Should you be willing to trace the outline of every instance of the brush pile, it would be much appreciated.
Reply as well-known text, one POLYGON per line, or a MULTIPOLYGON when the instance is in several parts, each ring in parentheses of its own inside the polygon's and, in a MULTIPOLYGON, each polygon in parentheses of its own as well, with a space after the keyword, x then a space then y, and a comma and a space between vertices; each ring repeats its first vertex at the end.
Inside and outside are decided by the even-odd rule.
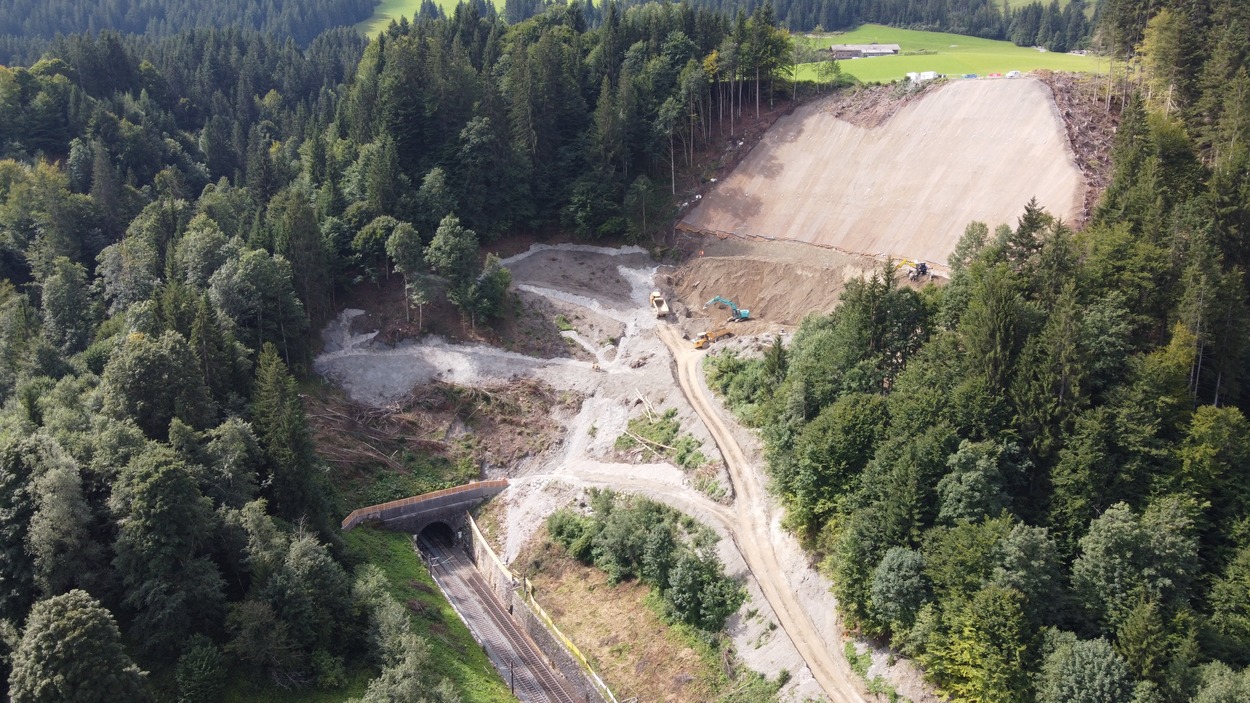
POLYGON ((1074 224, 1079 227, 1088 221, 1100 196, 1109 183, 1112 168, 1110 155, 1119 121, 1118 104, 1108 108, 1105 98, 1105 79, 1087 74, 1060 73, 1042 70, 1033 73, 1050 87, 1073 149, 1076 161, 1087 183, 1081 220, 1074 224))

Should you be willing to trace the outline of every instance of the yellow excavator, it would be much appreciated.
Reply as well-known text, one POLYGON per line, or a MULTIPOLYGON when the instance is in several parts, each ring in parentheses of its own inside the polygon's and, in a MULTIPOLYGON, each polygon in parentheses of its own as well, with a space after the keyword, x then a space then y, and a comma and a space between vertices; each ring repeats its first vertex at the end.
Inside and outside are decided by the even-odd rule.
POLYGON ((694 348, 699 349, 705 348, 712 343, 722 338, 732 336, 732 332, 728 328, 723 327, 700 334, 694 339, 693 344, 694 348))
POLYGON ((923 277, 927 277, 931 279, 933 275, 926 262, 919 262, 905 258, 897 261, 895 265, 895 271, 905 266, 910 268, 908 276, 910 281, 916 281, 923 277))

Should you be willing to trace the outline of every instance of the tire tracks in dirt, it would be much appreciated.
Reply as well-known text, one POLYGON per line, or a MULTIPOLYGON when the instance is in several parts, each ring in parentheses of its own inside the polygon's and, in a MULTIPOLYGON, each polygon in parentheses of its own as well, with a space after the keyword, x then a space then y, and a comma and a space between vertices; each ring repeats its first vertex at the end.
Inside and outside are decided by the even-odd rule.
POLYGON ((727 526, 734 541, 773 610, 781 626, 794 644, 814 677, 829 698, 837 703, 867 703, 855 683, 855 673, 840 652, 833 652, 822 644, 824 640, 807 615, 785 578, 771 538, 767 494, 762 481, 698 380, 698 365, 702 355, 681 338, 674 327, 662 324, 656 331, 673 355, 681 389, 712 435, 728 467, 735 495, 734 508, 735 520, 727 526))

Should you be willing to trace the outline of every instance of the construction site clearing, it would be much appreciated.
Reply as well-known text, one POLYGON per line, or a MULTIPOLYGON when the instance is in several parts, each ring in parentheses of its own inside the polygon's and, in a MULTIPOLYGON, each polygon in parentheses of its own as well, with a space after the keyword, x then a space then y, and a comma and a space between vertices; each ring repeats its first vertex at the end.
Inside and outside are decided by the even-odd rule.
MULTIPOLYGON (((537 244, 503 261, 513 274, 513 291, 526 315, 553 318, 539 325, 509 325, 506 334, 489 342, 421 335, 399 340, 369 328, 376 316, 348 309, 326 328, 314 369, 339 387, 345 399, 322 406, 318 427, 333 436, 359 436, 361 443, 331 459, 344 463, 374 459, 399 474, 406 466, 381 459, 400 448, 444 451, 448 460, 470 457, 487 478, 510 478, 511 484, 492 504, 491 537, 505 563, 531 551, 547 516, 597 487, 640 493, 687 513, 723 536, 717 548, 729 574, 741 579, 751 597, 726 628, 741 664, 770 678, 788 673, 780 700, 868 700, 846 661, 831 586, 781 524, 781 508, 767 495, 759 440, 734 422, 709 392, 698 368, 703 355, 729 349, 745 354, 759 353, 779 334, 785 341, 808 314, 832 312, 848 282, 876 275, 894 276, 899 286, 930 286, 968 221, 900 223, 893 220, 869 230, 878 240, 771 239, 722 231, 710 238, 699 223, 735 207, 748 219, 780 206, 799 222, 818 222, 831 207, 811 197, 774 204, 733 198, 744 182, 790 181, 797 146, 815 121, 834 134, 848 98, 865 108, 850 114, 866 132, 907 124, 924 126, 921 135, 962 134, 954 149, 972 148, 993 169, 1023 171, 1001 179, 1002 192, 986 192, 986 224, 1012 223, 1048 172, 1061 198, 1056 214, 1079 221, 1086 203, 1085 184, 1106 182, 1102 167, 1114 119, 1092 116, 1098 97, 1095 89, 1055 76, 1051 78, 975 84, 1016 87, 978 97, 1006 111, 1043 131, 1024 157, 1012 151, 1013 133, 975 133, 981 116, 951 108, 944 117, 957 125, 907 118, 908 109, 951 105, 959 85, 930 87, 919 93, 896 95, 876 91, 803 107, 777 123, 757 147, 683 218, 673 246, 681 255, 677 265, 659 265, 642 248, 537 244), (634 418, 670 412, 708 461, 699 472, 681 469, 656 452, 621 453, 614 446, 634 418), (1068 136, 1075 122, 1101 125, 1075 153, 1068 136), (392 430, 416 438, 402 447, 382 441, 392 430), (762 647, 765 622, 777 623, 762 647), (1051 89, 1064 96, 1057 108, 1051 89)), ((968 161, 940 164, 933 151, 918 152, 913 141, 872 138, 876 163, 896 171, 946 169, 931 182, 964 177, 968 161), (934 162, 912 163, 921 152, 934 162)), ((855 646, 872 654, 871 676, 883 676, 899 693, 918 703, 938 700, 906 659, 862 641, 855 646)), ((914 194, 929 214, 954 210, 971 217, 950 194, 936 189, 914 194)), ((823 173, 808 154, 804 168, 826 180, 839 179, 838 161, 827 158, 823 173)))
MULTIPOLYGON (((498 522, 500 555, 511 561, 540 532, 546 516, 587 488, 598 487, 641 493, 692 515, 724 536, 717 548, 730 573, 743 581, 752 597, 727 630, 741 665, 772 678, 788 672, 782 700, 814 699, 824 690, 795 641, 839 658, 842 648, 829 582, 816 572, 793 537, 780 529, 780 511, 761 488, 750 493, 750 503, 736 492, 717 441, 675 377, 673 347, 665 341, 670 329, 679 349, 701 356, 692 346, 700 334, 728 327, 734 334, 716 339, 714 347, 754 354, 776 334, 786 335, 806 313, 831 311, 845 281, 880 270, 880 261, 794 244, 734 240, 682 241, 692 258, 679 266, 658 266, 640 249, 541 244, 505 261, 513 273, 514 290, 523 304, 540 298, 568 323, 560 335, 580 352, 539 358, 490 345, 428 337, 393 342, 377 339, 360 311, 346 311, 323 331, 323 350, 313 367, 342 390, 343 400, 317 406, 314 421, 333 443, 355 434, 361 441, 333 459, 348 464, 390 455, 398 449, 443 451, 451 462, 468 455, 485 469, 484 478, 510 477, 513 485, 494 500, 505 517, 498 522), (625 457, 613 446, 633 418, 672 410, 682 432, 692 436, 709 463, 697 471, 681 469, 648 451, 625 457), (787 610, 810 620, 800 632, 775 613, 766 592, 787 594, 802 605, 787 610), (759 575, 738 545, 775 550, 779 566, 759 575), (809 296, 786 300, 801 269, 812 282, 809 296), (381 440, 392 430, 412 439, 401 447, 381 440), (658 291, 669 313, 659 317, 658 291), (747 319, 731 323, 734 308, 747 319), (741 515, 752 515, 749 528, 741 515)), ((913 701, 929 701, 919 675, 902 659, 887 667, 888 654, 880 653, 881 666, 913 701)), ((741 430, 732 430, 757 467, 763 466, 755 439, 741 430)), ((403 463, 390 463, 388 472, 403 473, 403 463)))
POLYGON ((928 84, 920 89, 880 88, 813 101, 780 118, 731 174, 722 178, 683 215, 677 227, 685 232, 803 242, 850 253, 917 259, 940 271, 967 223, 1012 224, 1031 197, 1066 222, 1081 222, 1088 212, 1088 182, 1105 182, 1105 128, 1113 121, 1090 119, 1090 115, 1108 111, 1087 108, 1096 97, 1071 87, 1079 83, 1048 74, 1009 81, 969 81, 928 84), (1069 134, 1081 134, 1080 125, 1099 125, 1091 138, 1098 143, 1075 150, 1069 134), (1051 84, 1061 87, 1065 102, 1062 112, 1056 102, 1051 84))

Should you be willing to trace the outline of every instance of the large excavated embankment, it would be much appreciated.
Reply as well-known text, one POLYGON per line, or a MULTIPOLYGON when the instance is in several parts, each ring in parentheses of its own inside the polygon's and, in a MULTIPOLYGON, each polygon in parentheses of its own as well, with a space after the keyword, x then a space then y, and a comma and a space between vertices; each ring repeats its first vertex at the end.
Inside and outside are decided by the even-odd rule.
POLYGON ((931 89, 875 128, 860 127, 833 116, 826 102, 809 103, 777 122, 739 166, 682 219, 682 229, 801 241, 861 254, 915 259, 943 264, 968 223, 977 219, 993 227, 1001 223, 1014 224, 1032 196, 1050 212, 1070 222, 1079 214, 1085 186, 1050 89, 1038 79, 1025 79, 958 80, 931 89))

